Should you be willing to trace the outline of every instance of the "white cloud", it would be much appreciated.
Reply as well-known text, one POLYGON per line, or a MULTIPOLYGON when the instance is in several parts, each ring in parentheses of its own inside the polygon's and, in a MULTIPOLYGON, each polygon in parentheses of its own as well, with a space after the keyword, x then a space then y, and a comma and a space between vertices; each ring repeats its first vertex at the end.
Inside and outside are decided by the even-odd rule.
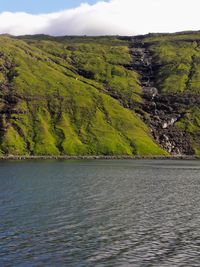
POLYGON ((15 35, 32 34, 37 34, 41 33, 53 35, 129 35, 142 34, 152 32, 172 32, 186 30, 200 30, 200 15, 199 17, 200 4, 200 0, 110 0, 109 2, 101 1, 93 5, 83 4, 76 8, 48 14, 44 14, 34 15, 21 12, 17 13, 5 12, 0 14, 0 33, 7 33, 15 35))

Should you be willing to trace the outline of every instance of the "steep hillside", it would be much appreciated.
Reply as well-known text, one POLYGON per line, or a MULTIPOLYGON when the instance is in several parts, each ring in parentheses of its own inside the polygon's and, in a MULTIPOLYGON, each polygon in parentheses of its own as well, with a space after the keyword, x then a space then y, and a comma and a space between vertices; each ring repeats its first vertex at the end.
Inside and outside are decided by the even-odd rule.
POLYGON ((190 33, 166 35, 158 37, 146 38, 142 44, 149 50, 152 57, 152 71, 153 75, 152 79, 153 85, 159 90, 155 98, 157 117, 154 116, 153 122, 156 119, 157 134, 155 134, 160 143, 165 142, 168 144, 163 146, 172 152, 184 154, 200 154, 200 33, 190 33), (159 124, 160 122, 162 126, 162 130, 160 129, 159 124))
POLYGON ((200 35, 196 33, 196 40, 192 34, 162 35, 151 35, 144 37, 137 37, 130 40, 130 51, 133 58, 132 63, 125 66, 130 70, 137 71, 140 75, 140 80, 142 87, 143 97, 144 101, 141 107, 144 112, 141 115, 151 131, 154 138, 165 150, 172 154, 200 154, 200 148, 200 97, 199 75, 200 67, 199 63, 200 49, 200 43, 198 39, 200 35))
POLYGON ((0 153, 18 155, 156 155, 181 154, 200 154, 199 136, 200 132, 200 109, 199 100, 200 88, 198 78, 200 71, 198 59, 200 53, 198 41, 200 34, 193 33, 181 38, 177 35, 169 36, 150 36, 130 38, 104 37, 68 37, 26 36, 15 38, 11 36, 0 36, 0 153))

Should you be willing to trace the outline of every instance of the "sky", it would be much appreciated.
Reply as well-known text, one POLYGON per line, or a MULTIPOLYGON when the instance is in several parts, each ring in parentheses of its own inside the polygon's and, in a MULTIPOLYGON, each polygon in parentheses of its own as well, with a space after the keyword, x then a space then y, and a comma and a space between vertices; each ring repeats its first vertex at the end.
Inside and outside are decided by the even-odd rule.
POLYGON ((19 11, 27 12, 33 14, 45 13, 54 12, 62 10, 69 8, 73 8, 78 6, 82 3, 86 2, 90 4, 93 4, 97 2, 96 0, 0 0, 0 12, 8 11, 15 12, 21 12, 19 11))
POLYGON ((200 0, 106 0, 97 1, 93 0, 4 0, 0 0, 0 33, 6 33, 14 35, 35 34, 47 34, 56 36, 67 35, 130 35, 145 34, 151 32, 172 32, 194 30, 200 30, 200 17, 199 13, 200 7, 200 0))

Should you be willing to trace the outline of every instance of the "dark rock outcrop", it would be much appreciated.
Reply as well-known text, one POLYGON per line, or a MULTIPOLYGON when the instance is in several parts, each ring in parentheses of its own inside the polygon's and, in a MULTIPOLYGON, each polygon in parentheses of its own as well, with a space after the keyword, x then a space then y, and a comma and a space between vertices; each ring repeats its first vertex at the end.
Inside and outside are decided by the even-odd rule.
POLYGON ((193 104, 200 105, 200 96, 192 96, 181 94, 162 94, 155 84, 157 67, 153 60, 153 56, 148 48, 148 45, 143 43, 141 39, 133 39, 130 50, 133 60, 132 64, 125 65, 126 69, 137 71, 140 75, 140 80, 142 88, 144 102, 141 107, 143 112, 135 110, 137 112, 142 116, 143 120, 148 124, 151 134, 158 144, 159 144, 171 154, 174 155, 188 155, 193 154, 192 146, 189 134, 183 130, 177 127, 176 123, 184 117, 184 113, 188 106, 193 104))

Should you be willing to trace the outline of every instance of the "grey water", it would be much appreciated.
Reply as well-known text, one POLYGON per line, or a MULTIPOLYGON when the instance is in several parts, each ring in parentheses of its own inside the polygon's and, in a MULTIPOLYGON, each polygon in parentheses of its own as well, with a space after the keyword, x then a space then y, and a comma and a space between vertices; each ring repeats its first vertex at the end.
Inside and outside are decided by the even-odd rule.
POLYGON ((0 162, 0 266, 57 266, 78 267, 159 266, 200 266, 200 161, 154 160, 125 160, 55 161, 34 161, 0 162))

